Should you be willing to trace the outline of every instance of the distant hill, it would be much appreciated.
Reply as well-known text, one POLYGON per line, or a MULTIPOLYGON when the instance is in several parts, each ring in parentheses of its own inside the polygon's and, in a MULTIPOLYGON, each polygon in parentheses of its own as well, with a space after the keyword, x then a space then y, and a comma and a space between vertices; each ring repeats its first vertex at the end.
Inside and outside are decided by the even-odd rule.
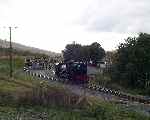
MULTIPOLYGON (((17 43, 13 42, 12 43, 13 50, 14 49, 18 51, 26 51, 34 54, 39 53, 37 54, 42 54, 47 55, 52 57, 60 55, 61 54, 57 53, 45 50, 39 49, 40 48, 31 47, 17 43)), ((8 41, 2 40, 0 38, 0 47, 3 48, 9 48, 9 42, 8 41)))

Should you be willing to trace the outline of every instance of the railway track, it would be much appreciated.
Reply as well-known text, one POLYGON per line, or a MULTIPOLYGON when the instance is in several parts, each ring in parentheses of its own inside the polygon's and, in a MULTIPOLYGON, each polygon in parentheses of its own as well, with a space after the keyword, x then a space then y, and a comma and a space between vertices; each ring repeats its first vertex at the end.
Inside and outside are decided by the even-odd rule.
MULTIPOLYGON (((84 85, 84 88, 89 89, 93 91, 100 92, 114 96, 118 97, 120 100, 124 101, 135 102, 143 104, 150 105, 150 97, 135 95, 128 94, 117 90, 113 90, 99 85, 93 84, 88 84, 84 85)), ((61 80, 54 76, 54 74, 52 73, 45 72, 37 70, 38 71, 34 70, 26 70, 25 72, 32 76, 35 76, 40 78, 49 80, 50 81, 56 81, 61 82, 65 84, 69 83, 66 81, 68 80, 62 80, 61 78, 61 80)))

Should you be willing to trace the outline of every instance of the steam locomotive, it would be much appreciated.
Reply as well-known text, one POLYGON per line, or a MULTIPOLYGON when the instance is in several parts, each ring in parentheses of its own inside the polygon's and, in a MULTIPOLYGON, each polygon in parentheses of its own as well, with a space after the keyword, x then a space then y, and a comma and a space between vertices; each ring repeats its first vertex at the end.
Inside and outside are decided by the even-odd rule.
POLYGON ((55 66, 55 73, 57 77, 62 78, 68 79, 70 82, 77 84, 83 84, 88 82, 87 69, 87 64, 83 62, 68 62, 66 63, 59 63, 56 65, 55 66))
MULTIPOLYGON (((87 63, 83 62, 78 62, 70 61, 72 62, 68 62, 58 63, 54 65, 54 69, 56 77, 64 79, 67 79, 69 82, 77 84, 83 84, 88 82, 89 78, 87 74, 87 63)), ((44 65, 46 64, 48 64, 43 61, 35 59, 26 59, 25 61, 25 65, 24 69, 25 71, 28 70, 44 70, 44 65)))

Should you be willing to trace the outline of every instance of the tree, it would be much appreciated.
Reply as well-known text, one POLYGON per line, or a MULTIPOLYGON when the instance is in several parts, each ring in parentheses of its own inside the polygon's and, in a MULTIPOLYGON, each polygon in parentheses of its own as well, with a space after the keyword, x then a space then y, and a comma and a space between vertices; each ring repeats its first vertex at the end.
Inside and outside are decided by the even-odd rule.
POLYGON ((99 43, 95 42, 91 44, 90 47, 90 59, 95 63, 96 63, 102 59, 105 55, 105 51, 101 46, 99 43))
POLYGON ((81 51, 82 48, 80 44, 67 44, 65 48, 66 49, 62 51, 64 59, 64 61, 75 60, 81 60, 82 58, 81 59, 82 49, 81 51))
POLYGON ((90 45, 87 45, 83 46, 79 44, 70 44, 66 45, 65 50, 61 51, 63 52, 64 61, 74 60, 77 61, 84 61, 89 62, 91 60, 95 63, 99 61, 105 56, 105 52, 104 50, 99 43, 95 42, 90 45))
POLYGON ((115 80, 119 80, 116 82, 119 82, 123 84, 130 85, 131 87, 135 87, 146 88, 148 83, 150 82, 150 35, 145 33, 140 33, 138 37, 133 37, 135 38, 130 37, 125 40, 125 43, 121 43, 119 46, 115 56, 117 57, 113 63, 113 65, 112 78, 115 80))

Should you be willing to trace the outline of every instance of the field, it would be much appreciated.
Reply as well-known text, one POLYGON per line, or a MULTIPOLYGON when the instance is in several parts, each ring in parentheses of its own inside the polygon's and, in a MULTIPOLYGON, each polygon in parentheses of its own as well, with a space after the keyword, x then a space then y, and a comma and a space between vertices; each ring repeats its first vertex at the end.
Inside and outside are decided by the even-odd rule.
POLYGON ((149 120, 149 117, 132 111, 128 109, 124 108, 120 105, 116 105, 115 103, 102 101, 95 98, 89 97, 84 98, 83 96, 78 96, 75 94, 71 93, 62 87, 60 86, 52 86, 48 84, 48 82, 29 76, 23 72, 22 68, 23 66, 23 58, 19 57, 13 60, 13 78, 9 78, 9 62, 7 58, 0 59, 0 120, 142 120, 149 120))

